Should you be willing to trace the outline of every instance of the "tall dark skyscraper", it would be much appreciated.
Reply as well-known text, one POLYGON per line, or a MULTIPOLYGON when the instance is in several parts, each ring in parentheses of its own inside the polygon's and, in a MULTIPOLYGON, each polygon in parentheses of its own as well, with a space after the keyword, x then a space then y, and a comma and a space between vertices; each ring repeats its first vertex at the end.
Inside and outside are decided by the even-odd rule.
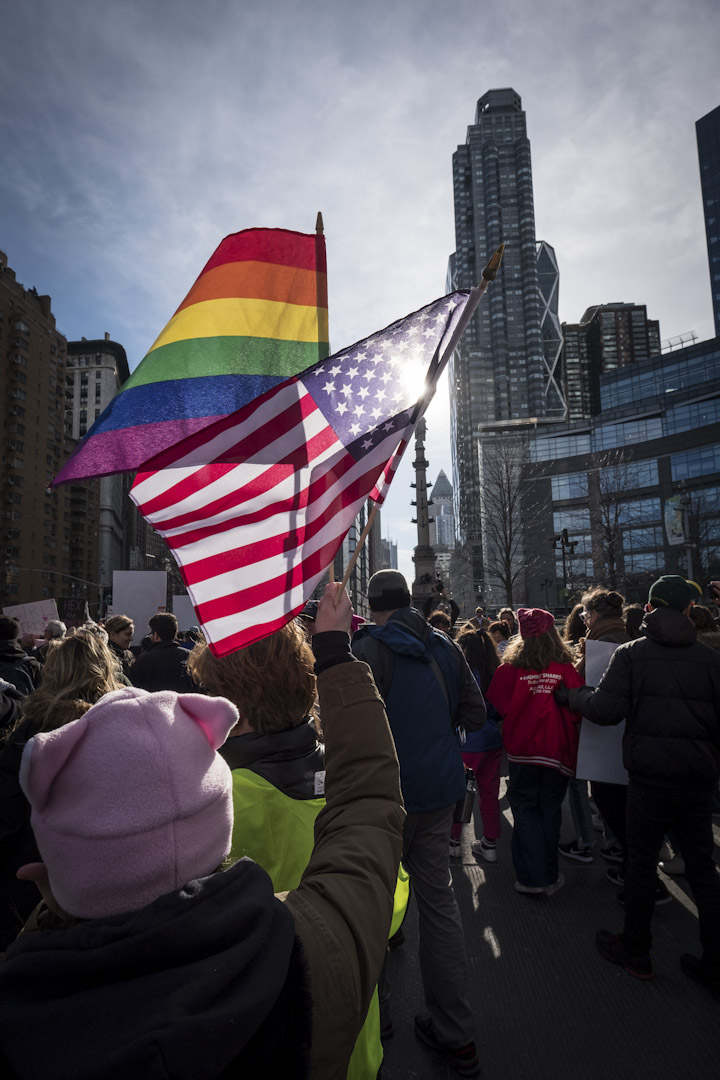
MULTIPOLYGON (((472 548, 476 583, 483 572, 480 550, 482 512, 480 482, 479 439, 484 431, 550 414, 562 418, 565 406, 546 360, 542 320, 547 308, 539 289, 530 146, 520 96, 512 89, 490 90, 478 100, 474 124, 468 128, 466 144, 459 146, 453 158, 456 252, 450 257, 449 278, 452 286, 466 289, 480 282, 482 267, 502 241, 506 246, 501 272, 480 305, 454 357, 450 370, 451 425, 453 458, 453 485, 456 496, 458 530, 462 540, 472 548)), ((549 271, 550 248, 544 254, 541 269, 549 271)))
POLYGON ((696 122, 696 127, 703 206, 705 219, 711 288, 715 327, 715 335, 720 337, 720 105, 696 122))

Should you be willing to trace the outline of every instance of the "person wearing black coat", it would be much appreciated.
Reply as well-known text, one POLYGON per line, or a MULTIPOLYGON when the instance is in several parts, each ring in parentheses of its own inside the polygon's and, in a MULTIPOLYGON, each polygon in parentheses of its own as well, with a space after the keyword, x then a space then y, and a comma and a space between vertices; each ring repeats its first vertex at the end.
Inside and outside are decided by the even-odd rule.
POLYGON ((625 923, 622 935, 599 930, 596 941, 600 953, 636 977, 646 979, 653 976, 650 954, 656 866, 665 833, 674 828, 686 866, 686 873, 698 910, 702 958, 684 954, 680 964, 687 975, 720 994, 720 882, 713 859, 712 798, 720 776, 720 654, 700 643, 687 612, 701 594, 698 586, 672 574, 655 581, 648 596, 651 610, 642 623, 644 636, 617 648, 597 689, 582 687, 568 692, 568 704, 597 724, 615 724, 627 718, 622 757, 629 775, 627 821, 627 874, 625 886, 625 923))
POLYGON ((151 633, 152 647, 137 658, 129 670, 129 676, 133 685, 150 692, 170 690, 180 693, 194 692, 194 683, 186 668, 189 652, 175 642, 179 624, 174 615, 167 613, 159 613, 151 618, 149 622, 151 633))

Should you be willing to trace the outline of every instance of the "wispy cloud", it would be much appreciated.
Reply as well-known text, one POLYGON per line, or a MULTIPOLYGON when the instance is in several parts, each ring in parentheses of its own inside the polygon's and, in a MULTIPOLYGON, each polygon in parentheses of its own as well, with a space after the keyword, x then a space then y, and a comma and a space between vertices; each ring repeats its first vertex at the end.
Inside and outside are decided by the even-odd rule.
MULTIPOLYGON (((51 294, 58 325, 71 337, 112 333, 136 365, 223 234, 256 224, 312 231, 316 210, 323 209, 327 228, 332 345, 340 348, 442 293, 448 254, 455 248, 450 157, 474 118, 475 100, 491 87, 511 85, 522 95, 532 147, 538 236, 555 245, 561 271, 561 317, 574 322, 590 304, 620 299, 647 304, 665 336, 689 329, 711 335, 711 313, 693 122, 720 102, 720 16, 712 0, 694 0, 681 8, 667 0, 612 0, 593 6, 565 0, 513 0, 494 6, 459 0, 450 7, 422 0, 411 3, 270 0, 265 4, 208 0, 201 7, 187 0, 26 0, 4 13, 0 132, 5 150, 0 178, 0 243, 21 280, 51 294)), ((385 519, 408 551, 411 547, 409 472, 400 472, 385 519)), ((431 476, 450 465, 446 404, 440 404, 428 417, 431 476)))

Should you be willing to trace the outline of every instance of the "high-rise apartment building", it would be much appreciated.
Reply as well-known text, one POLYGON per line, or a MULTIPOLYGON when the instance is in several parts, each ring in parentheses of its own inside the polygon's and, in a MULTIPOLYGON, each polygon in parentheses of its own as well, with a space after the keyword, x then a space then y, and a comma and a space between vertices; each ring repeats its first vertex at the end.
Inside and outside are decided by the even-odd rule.
POLYGON ((26 289, 16 279, 4 253, 0 252, 0 437, 2 441, 2 469, 0 475, 0 605, 5 606, 52 598, 87 597, 92 613, 97 615, 100 592, 98 585, 98 503, 96 486, 77 483, 50 490, 46 487, 76 445, 65 423, 66 387, 66 339, 57 330, 49 296, 39 295, 35 288, 26 289))
MULTIPOLYGON (((74 439, 82 438, 130 375, 124 347, 111 340, 107 332, 103 339, 74 341, 67 344, 65 421, 74 439)), ((99 581, 103 587, 104 599, 108 600, 112 590, 113 571, 126 568, 130 562, 128 521, 131 513, 127 495, 131 481, 129 474, 121 474, 103 477, 98 481, 99 513, 98 539, 99 581)))
POLYGON ((702 196, 705 219, 711 289, 716 336, 720 338, 720 105, 696 122, 696 128, 702 196))
POLYGON ((600 376, 660 353, 659 321, 647 319, 647 306, 628 303, 611 303, 588 308, 578 324, 562 324, 564 339, 563 362, 568 409, 567 419, 582 421, 600 412, 600 376))

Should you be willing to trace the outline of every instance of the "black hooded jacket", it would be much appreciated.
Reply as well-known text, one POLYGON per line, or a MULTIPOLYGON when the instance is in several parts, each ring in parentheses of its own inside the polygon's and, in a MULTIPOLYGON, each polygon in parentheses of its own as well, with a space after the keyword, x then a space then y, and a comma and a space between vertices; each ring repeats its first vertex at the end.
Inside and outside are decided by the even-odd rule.
POLYGON ((244 768, 256 773, 291 798, 304 800, 316 798, 315 783, 315 774, 325 768, 324 746, 318 738, 317 731, 308 721, 294 728, 268 733, 249 733, 228 738, 219 752, 232 770, 244 768))
POLYGON ((644 636, 617 648, 597 689, 583 687, 569 691, 569 705, 597 724, 611 725, 627 719, 623 745, 623 762, 629 774, 646 783, 669 788, 694 789, 715 786, 720 775, 720 653, 697 642, 695 626, 683 613, 668 608, 654 610, 645 617, 642 626, 644 636))
POLYGON ((136 912, 59 929, 23 933, 8 950, 4 966, 0 967, 0 1026, 6 1076, 19 1075, 25 1080, 129 1080, 189 1080, 237 1077, 306 1076, 311 1024, 310 1003, 305 966, 290 910, 274 896, 269 876, 252 861, 243 858, 228 870, 193 882, 136 912))

